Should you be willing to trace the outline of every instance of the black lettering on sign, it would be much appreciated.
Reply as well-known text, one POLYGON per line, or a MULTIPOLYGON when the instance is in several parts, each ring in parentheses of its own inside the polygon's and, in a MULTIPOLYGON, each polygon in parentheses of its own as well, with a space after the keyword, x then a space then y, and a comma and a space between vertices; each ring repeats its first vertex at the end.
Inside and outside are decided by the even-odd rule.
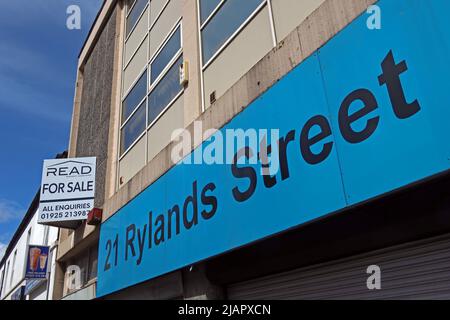
POLYGON ((118 235, 117 233, 114 241, 112 244, 111 240, 108 240, 106 244, 106 248, 105 248, 107 252, 106 258, 105 260, 104 271, 108 271, 111 267, 111 265, 109 261, 110 259, 112 249, 114 249, 114 266, 117 266, 118 262, 118 235))
POLYGON ((186 199, 183 206, 183 222, 186 229, 189 230, 194 226, 198 225, 198 210, 197 189, 197 181, 193 181, 193 191, 192 195, 189 195, 186 199), (192 214, 190 218, 189 217, 189 207, 192 207, 192 214))
POLYGON ((411 104, 406 101, 404 89, 401 82, 400 75, 408 70, 406 61, 403 61, 397 64, 395 62, 392 50, 391 50, 381 64, 383 72, 378 78, 380 86, 386 85, 395 115, 400 119, 405 119, 411 117, 421 110, 418 100, 414 100, 411 104))
POLYGON ((202 211, 201 216, 202 214, 203 219, 208 220, 212 218, 216 214, 218 207, 218 202, 216 197, 212 195, 210 195, 206 194, 210 191, 211 192, 215 191, 216 187, 217 186, 213 183, 208 183, 203 189, 201 195, 201 201, 203 205, 206 205, 211 207, 211 208, 208 212, 206 209, 202 211))
POLYGON ((156 247, 165 241, 165 222, 164 217, 163 215, 159 215, 156 219, 155 226, 156 229, 155 230, 154 240, 156 247))
POLYGON ((131 252, 133 258, 136 254, 134 246, 134 241, 136 232, 136 228, 135 224, 132 224, 127 228, 126 233, 126 238, 125 247, 126 245, 125 252, 125 260, 128 260, 128 252, 130 248, 131 252))
MULTIPOLYGON (((145 244, 148 238, 147 250, 152 249, 153 245, 160 246, 182 232, 194 229, 199 223, 212 219, 218 212, 218 199, 214 194, 218 186, 212 182, 208 183, 202 188, 196 179, 192 184, 192 188, 184 200, 172 206, 154 219, 151 210, 148 215, 148 223, 139 229, 134 223, 125 228, 125 262, 130 258, 136 258, 136 264, 141 265, 144 257, 145 244)), ((338 112, 338 127, 345 141, 355 144, 365 141, 375 133, 380 122, 380 115, 373 114, 379 108, 377 100, 373 93, 368 89, 360 88, 347 95, 340 105, 338 112), (356 130, 354 126, 357 121, 361 122, 360 130, 356 130)), ((269 156, 273 150, 264 137, 259 144, 260 152, 249 147, 245 147, 239 150, 234 156, 230 174, 243 184, 232 187, 231 193, 235 201, 242 203, 249 200, 256 192, 258 175, 254 165, 248 164, 256 156, 260 160, 263 170, 263 184, 266 189, 272 189, 278 184, 277 175, 272 176, 269 167, 269 156)), ((331 124, 326 115, 315 115, 308 120, 302 128, 299 138, 299 143, 301 156, 307 164, 317 165, 325 161, 330 156, 335 142, 331 138, 333 134, 331 124)), ((380 86, 386 85, 394 113, 398 119, 407 119, 421 110, 418 100, 408 103, 405 97, 405 92, 399 76, 407 70, 406 61, 396 64, 391 50, 382 63, 383 74, 378 77, 380 86)), ((277 141, 279 152, 279 165, 281 176, 280 182, 290 178, 288 155, 288 148, 290 143, 296 140, 296 130, 293 129, 277 141)), ((106 258, 104 269, 106 271, 112 268, 111 258, 114 253, 114 265, 117 266, 118 248, 118 234, 114 242, 109 239, 106 243, 106 258)), ((53 193, 63 189, 64 185, 53 184, 43 186, 43 192, 53 193)), ((88 184, 69 185, 69 190, 87 190, 92 185, 88 184)), ((271 196, 268 191, 266 196, 271 196)))
POLYGON ((248 200, 254 193, 256 189, 257 183, 257 175, 255 169, 249 166, 247 167, 238 167, 237 164, 240 158, 244 157, 247 159, 251 159, 253 156, 253 150, 249 147, 245 147, 237 152, 234 158, 232 166, 232 172, 233 176, 240 179, 244 178, 249 180, 249 187, 244 191, 240 191, 238 187, 236 187, 232 190, 233 196, 237 202, 244 202, 248 200))
POLYGON ((343 101, 339 110, 339 125, 342 135, 346 141, 353 144, 360 143, 369 138, 376 130, 380 119, 379 116, 374 117, 366 121, 366 127, 360 131, 355 131, 351 125, 358 120, 366 116, 370 113, 378 108, 378 105, 375 97, 368 89, 358 89, 349 94, 343 101), (350 107, 355 101, 360 101, 364 104, 362 108, 350 115, 349 114, 350 107))
POLYGON ((175 205, 173 208, 168 211, 168 239, 171 239, 172 237, 172 223, 173 217, 175 214, 176 220, 176 235, 179 235, 180 233, 180 209, 178 205, 175 205))
POLYGON ((146 223, 142 229, 139 229, 138 227, 137 232, 138 238, 138 242, 139 254, 137 262, 136 260, 137 265, 140 265, 142 261, 143 256, 145 239, 147 231, 147 226, 146 223))
POLYGON ((292 130, 284 137, 279 140, 279 152, 280 166, 281 176, 283 181, 288 179, 290 176, 288 160, 287 155, 287 150, 289 143, 294 141, 296 132, 295 130, 292 130))
POLYGON ((323 116, 315 116, 308 121, 303 128, 301 133, 300 142, 300 146, 301 152, 305 161, 309 164, 313 165, 318 164, 324 161, 330 154, 333 146, 333 142, 328 142, 324 144, 320 152, 316 154, 312 152, 311 147, 330 136, 332 134, 330 125, 327 119, 323 116), (310 133, 311 129, 316 126, 320 128, 320 132, 316 135, 314 137, 310 137, 310 133))

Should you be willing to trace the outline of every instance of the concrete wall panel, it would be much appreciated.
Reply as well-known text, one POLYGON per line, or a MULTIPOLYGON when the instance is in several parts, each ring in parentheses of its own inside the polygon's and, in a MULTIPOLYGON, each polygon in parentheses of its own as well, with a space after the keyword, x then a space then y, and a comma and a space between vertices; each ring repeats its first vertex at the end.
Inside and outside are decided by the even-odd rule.
POLYGON ((165 39, 181 16, 182 14, 182 4, 181 0, 171 0, 167 6, 162 13, 160 17, 154 25, 150 32, 150 47, 149 55, 150 53, 150 58, 153 57, 157 50, 165 39))
POLYGON ((184 109, 183 111, 184 103, 184 99, 182 95, 148 131, 148 156, 149 162, 163 149, 171 142, 171 137, 173 130, 180 128, 184 128, 184 109))
POLYGON ((326 0, 271 0, 272 2, 273 13, 275 28, 278 41, 282 40, 312 13, 316 9, 326 0))
POLYGON ((128 182, 135 174, 145 166, 145 155, 146 149, 145 145, 146 139, 144 135, 134 146, 120 161, 119 166, 119 179, 121 178, 124 184, 128 182))
POLYGON ((205 104, 207 109, 210 105, 210 96, 215 90, 216 94, 216 99, 220 97, 261 59, 272 49, 273 45, 268 8, 266 6, 230 44, 225 50, 221 52, 214 62, 208 66, 204 73, 204 82, 205 104), (253 54, 245 54, 250 52, 253 54))
POLYGON ((144 38, 148 31, 148 8, 147 8, 141 18, 138 22, 135 28, 132 32, 128 38, 126 42, 125 47, 124 63, 127 63, 131 58, 133 54, 137 49, 144 38))
POLYGON ((139 48, 135 55, 130 62, 126 68, 123 75, 123 90, 122 92, 124 96, 128 92, 132 85, 137 79, 141 73, 144 69, 148 61, 147 56, 148 56, 147 52, 148 46, 148 36, 146 38, 139 48))

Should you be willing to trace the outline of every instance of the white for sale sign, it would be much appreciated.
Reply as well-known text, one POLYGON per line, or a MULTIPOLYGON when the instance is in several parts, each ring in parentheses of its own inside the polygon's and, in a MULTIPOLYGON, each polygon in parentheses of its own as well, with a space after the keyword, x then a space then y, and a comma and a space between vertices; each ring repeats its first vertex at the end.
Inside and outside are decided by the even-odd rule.
POLYGON ((92 209, 94 204, 95 188, 96 157, 90 157, 88 158, 58 159, 46 160, 44 162, 40 194, 40 202, 38 223, 44 223, 86 219, 88 214, 92 209))

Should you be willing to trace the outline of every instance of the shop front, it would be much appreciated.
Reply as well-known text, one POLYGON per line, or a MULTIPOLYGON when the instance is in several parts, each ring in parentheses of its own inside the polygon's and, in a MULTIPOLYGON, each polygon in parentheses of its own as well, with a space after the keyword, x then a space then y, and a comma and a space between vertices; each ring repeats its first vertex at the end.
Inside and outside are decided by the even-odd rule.
MULTIPOLYGON (((149 287, 183 269, 203 268, 210 282, 224 289, 225 296, 231 299, 290 298, 315 299, 364 298, 449 298, 450 224, 448 217, 450 211, 449 182, 450 156, 449 140, 450 98, 448 91, 450 33, 445 23, 450 4, 444 1, 379 1, 383 14, 383 27, 379 30, 368 29, 366 16, 360 16, 253 102, 186 158, 209 151, 210 155, 227 154, 229 145, 233 144, 232 163, 193 164, 189 161, 181 161, 103 223, 100 230, 97 296, 106 298, 119 292, 124 296, 138 287, 149 287), (276 130, 277 134, 259 137, 256 143, 235 144, 225 138, 230 131, 247 133, 276 130), (369 266, 379 266, 382 277, 382 289, 370 290, 367 285, 369 266), (276 169, 268 169, 265 154, 276 169)), ((182 298, 184 289, 180 289, 170 298, 182 298)))

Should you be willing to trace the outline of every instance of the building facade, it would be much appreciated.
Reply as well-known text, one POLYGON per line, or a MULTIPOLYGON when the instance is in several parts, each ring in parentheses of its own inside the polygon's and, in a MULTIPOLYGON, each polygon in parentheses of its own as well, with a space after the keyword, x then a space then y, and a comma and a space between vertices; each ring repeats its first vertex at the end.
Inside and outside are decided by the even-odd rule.
POLYGON ((445 89, 450 40, 443 13, 450 9, 448 1, 329 0, 106 0, 80 53, 68 157, 97 156, 96 207, 103 210, 102 224, 95 226, 84 223, 73 229, 60 230, 54 292, 55 299, 231 299, 450 298, 450 220, 448 122, 450 98, 445 89), (371 291, 367 281, 372 266, 381 272, 382 286, 371 291), (69 269, 74 265, 81 267, 81 286, 71 290, 69 269))
POLYGON ((53 289, 56 261, 56 257, 59 229, 54 227, 38 224, 39 204, 39 194, 37 194, 29 208, 6 250, 5 254, 0 263, 0 271, 1 289, 0 300, 53 300, 53 289), (48 246, 49 250, 47 266, 47 279, 26 279, 26 265, 28 257, 28 245, 48 246))

